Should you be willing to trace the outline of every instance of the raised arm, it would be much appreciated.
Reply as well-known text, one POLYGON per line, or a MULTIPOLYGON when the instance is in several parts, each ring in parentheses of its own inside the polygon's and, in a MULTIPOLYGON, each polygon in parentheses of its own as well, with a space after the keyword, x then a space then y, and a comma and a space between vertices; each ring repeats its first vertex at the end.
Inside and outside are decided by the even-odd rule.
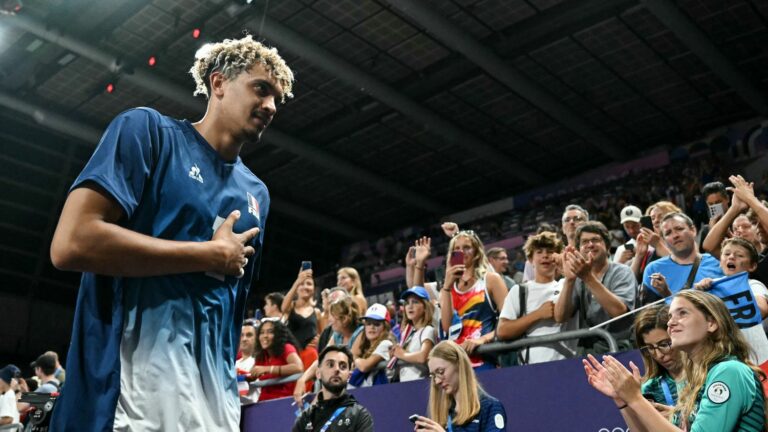
POLYGON ((55 267, 62 270, 89 272, 112 276, 141 277, 207 271, 236 276, 241 275, 249 257, 253 256, 255 251, 252 246, 246 246, 258 233, 260 229, 254 228, 240 234, 233 233, 233 226, 240 216, 240 211, 233 211, 216 231, 210 241, 202 242, 174 241, 155 238, 122 227, 118 224, 125 216, 122 207, 104 190, 92 182, 71 191, 66 200, 52 241, 50 255, 55 267))
POLYGON ((295 306, 294 297, 296 297, 298 287, 302 285, 305 281, 313 276, 312 269, 307 269, 309 270, 300 271, 298 276, 296 280, 295 280, 287 294, 285 295, 281 306, 281 310, 284 317, 288 317, 293 310, 295 306))
POLYGON ((719 258, 720 254, 721 243, 727 236, 730 228, 733 222, 747 207, 738 197, 735 193, 732 198, 731 204, 726 212, 710 229, 706 237, 702 242, 702 249, 710 253, 714 256, 719 258))
POLYGON ((417 240, 414 247, 415 256, 414 257, 414 262, 413 285, 409 286, 409 288, 413 286, 424 286, 426 269, 426 262, 431 253, 431 238, 427 237, 423 237, 417 240))

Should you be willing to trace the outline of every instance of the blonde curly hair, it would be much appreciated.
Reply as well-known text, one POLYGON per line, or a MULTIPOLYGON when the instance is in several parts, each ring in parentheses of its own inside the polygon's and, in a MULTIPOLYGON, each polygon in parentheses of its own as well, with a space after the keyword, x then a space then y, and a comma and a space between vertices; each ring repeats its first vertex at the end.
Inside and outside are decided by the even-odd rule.
POLYGON ((258 64, 262 65, 280 85, 283 89, 282 102, 287 98, 293 98, 292 90, 294 79, 293 73, 279 54, 276 48, 269 48, 259 42, 253 40, 251 34, 239 39, 226 39, 222 42, 206 44, 195 53, 195 61, 189 72, 197 83, 193 95, 202 94, 210 98, 209 81, 210 74, 218 70, 228 81, 236 78, 241 72, 249 70, 253 65, 258 64))

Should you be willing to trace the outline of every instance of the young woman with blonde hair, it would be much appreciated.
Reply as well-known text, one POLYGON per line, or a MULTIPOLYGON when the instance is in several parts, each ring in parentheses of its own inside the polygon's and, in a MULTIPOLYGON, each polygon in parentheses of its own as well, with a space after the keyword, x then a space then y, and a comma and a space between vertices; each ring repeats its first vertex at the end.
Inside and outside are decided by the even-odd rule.
POLYGON ((357 270, 351 267, 343 267, 338 270, 337 275, 337 285, 346 289, 357 305, 359 314, 362 315, 367 309, 367 302, 363 294, 363 289, 360 276, 357 270))
POLYGON ((635 426, 632 431, 695 431, 699 432, 740 431, 747 432, 765 430, 765 398, 761 383, 765 378, 765 373, 749 361, 749 346, 721 299, 711 294, 695 290, 685 290, 678 293, 672 301, 668 329, 673 347, 682 353, 684 385, 679 389, 678 401, 671 418, 664 417, 641 394, 638 369, 632 364, 633 373, 611 356, 605 356, 602 365, 596 361, 585 364, 588 380, 594 387, 614 400, 625 417, 630 415, 635 426))
POLYGON ((506 412, 501 402, 486 393, 478 382, 468 356, 460 346, 450 341, 441 341, 430 351, 428 363, 431 379, 428 417, 419 416, 415 423, 415 431, 451 432, 478 431, 487 432, 506 431, 506 412))
POLYGON ((455 340, 471 357, 473 367, 487 369, 496 365, 472 354, 478 346, 490 342, 493 338, 500 308, 504 303, 507 293, 507 289, 500 275, 492 271, 488 271, 489 265, 482 242, 473 231, 459 231, 450 241, 447 254, 448 258, 455 252, 462 252, 464 259, 463 263, 452 265, 449 258, 444 282, 439 295, 441 331, 441 338, 455 340), (456 328, 460 326, 460 331, 456 328))

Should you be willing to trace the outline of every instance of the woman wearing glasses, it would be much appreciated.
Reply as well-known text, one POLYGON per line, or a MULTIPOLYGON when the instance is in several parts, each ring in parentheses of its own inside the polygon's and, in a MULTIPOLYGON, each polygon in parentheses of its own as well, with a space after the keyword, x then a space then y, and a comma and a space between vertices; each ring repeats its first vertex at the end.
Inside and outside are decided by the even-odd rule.
POLYGON ((645 370, 645 374, 642 379, 641 389, 643 396, 651 402, 657 410, 666 416, 677 403, 677 382, 681 381, 682 371, 682 363, 680 357, 680 353, 672 349, 672 343, 667 330, 667 323, 669 319, 669 307, 665 305, 656 305, 644 310, 637 315, 634 325, 635 340, 641 342, 640 347, 645 370))
POLYGON ((460 346, 450 341, 444 341, 437 344, 429 354, 428 364, 431 381, 429 401, 429 417, 420 416, 415 420, 415 431, 452 432, 466 432, 470 431, 487 432, 506 431, 506 412, 501 402, 486 393, 477 380, 468 356, 460 346))
POLYGON ((441 309, 441 339, 451 339, 460 345, 471 357, 472 365, 477 369, 486 369, 495 368, 495 364, 473 354, 477 347, 492 340, 498 317, 499 306, 504 304, 507 293, 507 289, 500 275, 492 271, 488 271, 489 264, 481 241, 473 231, 459 231, 450 241, 448 249, 448 257, 454 252, 463 257, 463 263, 451 263, 453 257, 449 260, 444 283, 440 291, 439 301, 441 309))
POLYGON ((592 357, 585 367, 589 383, 598 390, 612 398, 624 417, 631 419, 630 428, 634 431, 651 431, 655 432, 680 431, 713 432, 718 431, 763 431, 765 427, 765 398, 761 383, 765 378, 765 373, 750 362, 748 345, 721 299, 708 293, 694 290, 684 290, 675 295, 670 308, 668 329, 673 348, 682 352, 683 375, 686 381, 679 387, 679 397, 671 417, 662 415, 641 393, 638 368, 631 363, 632 373, 612 356, 604 355, 602 364, 592 357))

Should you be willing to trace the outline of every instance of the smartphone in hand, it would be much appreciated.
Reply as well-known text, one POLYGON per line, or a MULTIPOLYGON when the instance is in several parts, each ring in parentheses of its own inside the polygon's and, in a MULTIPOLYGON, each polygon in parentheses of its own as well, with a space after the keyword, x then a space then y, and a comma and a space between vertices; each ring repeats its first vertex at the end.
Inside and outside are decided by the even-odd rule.
POLYGON ((725 213, 724 208, 722 203, 719 203, 711 205, 708 206, 710 217, 711 218, 715 218, 721 216, 725 213))
POLYGON ((450 266, 463 265, 464 265, 465 257, 463 251, 452 251, 451 254, 449 261, 450 266))
POLYGON ((625 243, 625 249, 630 251, 634 251, 635 247, 636 246, 632 243, 625 243))
POLYGON ((301 270, 304 271, 312 269, 312 262, 310 261, 302 261, 301 266, 301 270))
POLYGON ((652 220, 650 216, 642 216, 640 219, 640 226, 648 229, 652 231, 654 230, 654 228, 652 220))

